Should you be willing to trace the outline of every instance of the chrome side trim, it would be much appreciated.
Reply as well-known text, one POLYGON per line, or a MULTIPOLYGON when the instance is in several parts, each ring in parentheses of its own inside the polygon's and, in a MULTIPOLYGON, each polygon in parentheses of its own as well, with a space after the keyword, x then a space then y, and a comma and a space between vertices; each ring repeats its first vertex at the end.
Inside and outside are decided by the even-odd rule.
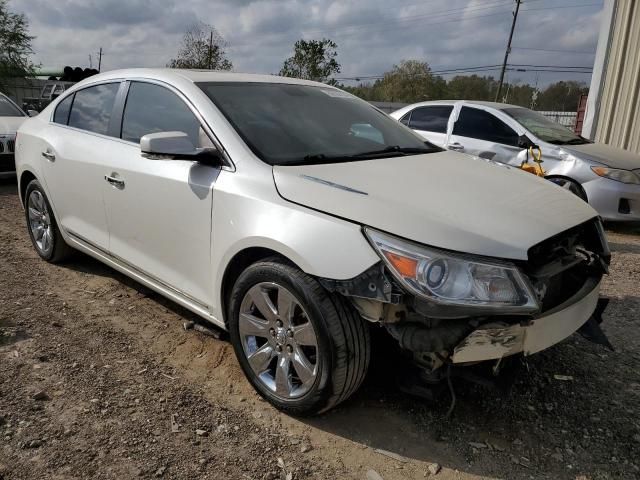
POLYGON ((338 184, 330 181, 315 177, 303 174, 299 176, 308 180, 328 186, 346 191, 363 195, 368 195, 368 193, 360 190, 354 189, 350 187, 338 184))
POLYGON ((224 323, 217 320, 211 314, 211 306, 196 299, 185 292, 132 265, 120 257, 109 252, 93 243, 82 236, 70 230, 66 229, 65 231, 72 241, 82 247, 94 256, 103 262, 107 263, 128 276, 132 277, 132 274, 140 278, 149 287, 166 296, 166 292, 178 298, 174 299, 187 308, 202 316, 216 325, 224 327, 224 323))

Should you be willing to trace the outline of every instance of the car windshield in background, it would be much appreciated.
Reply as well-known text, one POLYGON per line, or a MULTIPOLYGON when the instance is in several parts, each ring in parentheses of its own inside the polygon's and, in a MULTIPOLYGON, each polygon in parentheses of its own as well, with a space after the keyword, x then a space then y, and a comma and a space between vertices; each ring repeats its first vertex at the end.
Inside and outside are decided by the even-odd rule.
POLYGON ((0 117, 21 117, 25 116, 24 112, 17 107, 7 98, 0 95, 0 117))
POLYGON ((507 108, 502 110, 535 135, 542 140, 549 143, 562 145, 567 144, 579 144, 590 143, 589 141, 577 135, 567 128, 559 124, 552 121, 540 113, 524 108, 507 108))
POLYGON ((351 161, 434 152, 440 149, 424 141, 408 129, 365 102, 347 93, 333 88, 279 83, 212 82, 197 84, 222 112, 257 156, 271 165, 294 165, 351 161))

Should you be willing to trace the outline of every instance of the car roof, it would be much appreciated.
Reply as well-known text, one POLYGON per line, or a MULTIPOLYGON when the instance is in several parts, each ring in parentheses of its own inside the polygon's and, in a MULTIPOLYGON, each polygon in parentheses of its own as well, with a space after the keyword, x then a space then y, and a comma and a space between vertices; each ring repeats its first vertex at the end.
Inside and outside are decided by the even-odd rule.
POLYGON ((94 75, 81 82, 83 84, 93 83, 105 80, 123 79, 132 78, 143 78, 154 79, 171 83, 185 79, 192 82, 240 82, 263 83, 276 83, 321 86, 327 88, 334 88, 327 84, 294 78, 263 74, 238 73, 225 71, 176 69, 168 68, 132 68, 124 69, 114 70, 94 75))
POLYGON ((465 105, 477 105, 489 107, 497 109, 516 108, 523 108, 516 105, 509 104, 503 103, 486 101, 466 100, 438 100, 434 101, 429 101, 416 103, 403 107, 404 108, 410 107, 413 108, 421 106, 438 105, 452 105, 458 103, 465 105))

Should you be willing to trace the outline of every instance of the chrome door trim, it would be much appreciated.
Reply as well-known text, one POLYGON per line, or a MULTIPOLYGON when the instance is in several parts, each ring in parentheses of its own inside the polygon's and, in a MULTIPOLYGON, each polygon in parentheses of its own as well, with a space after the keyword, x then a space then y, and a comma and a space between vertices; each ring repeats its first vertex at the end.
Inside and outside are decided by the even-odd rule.
POLYGON ((85 247, 95 251, 112 262, 120 265, 146 280, 149 283, 155 284, 164 289, 171 291, 172 293, 181 297, 187 302, 196 306, 210 314, 212 309, 211 306, 195 298, 183 291, 167 283, 153 275, 134 266, 120 257, 109 252, 103 248, 96 245, 82 236, 68 229, 64 230, 74 241, 79 243, 85 247))

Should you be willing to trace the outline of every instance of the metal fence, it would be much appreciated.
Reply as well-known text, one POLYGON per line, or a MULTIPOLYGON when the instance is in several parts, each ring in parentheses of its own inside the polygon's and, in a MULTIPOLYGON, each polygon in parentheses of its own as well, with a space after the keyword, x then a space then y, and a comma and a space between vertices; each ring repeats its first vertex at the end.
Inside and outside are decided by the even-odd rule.
POLYGON ((576 124, 577 112, 551 111, 540 111, 537 112, 545 116, 551 120, 557 123, 573 130, 576 124))

